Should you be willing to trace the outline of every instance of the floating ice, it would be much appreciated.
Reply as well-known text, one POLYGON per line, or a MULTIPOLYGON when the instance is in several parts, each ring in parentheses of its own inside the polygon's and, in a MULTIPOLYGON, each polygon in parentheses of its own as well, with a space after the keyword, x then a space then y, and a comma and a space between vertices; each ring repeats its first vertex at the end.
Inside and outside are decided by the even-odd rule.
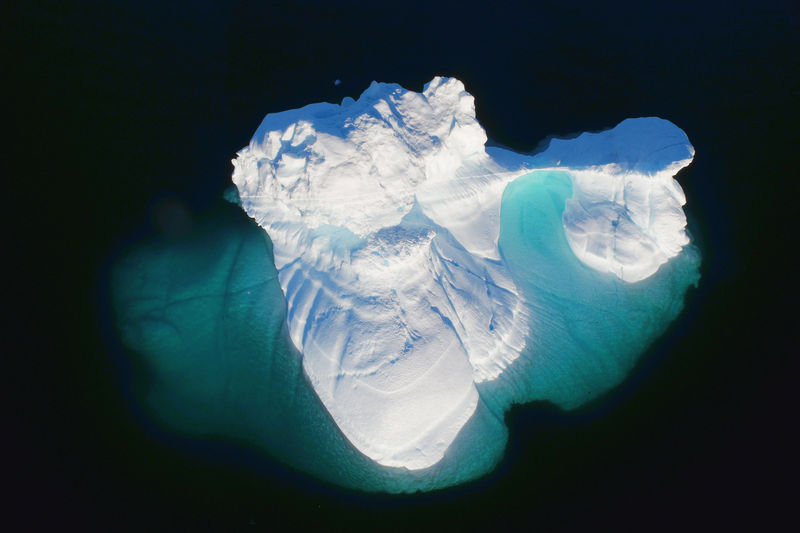
POLYGON ((537 168, 557 168, 570 173, 574 193, 562 215, 567 239, 575 255, 588 266, 632 282, 647 278, 687 243, 682 191, 672 177, 694 154, 686 136, 669 122, 657 119, 628 120, 609 132, 584 135, 572 141, 553 141, 547 151, 509 169, 499 165, 485 150, 486 135, 474 116, 474 101, 459 80, 436 77, 419 94, 392 84, 373 83, 356 102, 313 104, 298 110, 268 115, 234 162, 233 178, 244 210, 266 230, 274 244, 275 262, 288 308, 287 321, 292 342, 303 355, 303 366, 317 394, 347 438, 363 453, 381 464, 420 470, 438 462, 476 408, 479 397, 475 383, 495 379, 521 355, 530 326, 520 295, 498 247, 502 194, 509 182, 537 168))
POLYGON ((471 479, 490 470, 499 460, 508 435, 502 416, 511 404, 545 399, 567 410, 582 405, 621 382, 639 356, 679 313, 687 287, 697 282, 699 259, 685 232, 684 196, 673 176, 692 160, 694 151, 685 134, 670 122, 656 118, 628 119, 612 129, 567 140, 552 139, 544 151, 530 156, 485 146, 486 136, 475 117, 474 102, 459 80, 436 77, 418 94, 393 84, 374 83, 356 100, 345 98, 340 105, 323 103, 267 116, 233 162, 236 191, 229 194, 262 229, 232 222, 216 223, 179 242, 145 245, 118 262, 114 272, 114 307, 124 344, 140 354, 151 377, 145 403, 168 425, 193 433, 225 435, 257 445, 285 462, 335 483, 370 490, 405 491, 433 489, 471 479))

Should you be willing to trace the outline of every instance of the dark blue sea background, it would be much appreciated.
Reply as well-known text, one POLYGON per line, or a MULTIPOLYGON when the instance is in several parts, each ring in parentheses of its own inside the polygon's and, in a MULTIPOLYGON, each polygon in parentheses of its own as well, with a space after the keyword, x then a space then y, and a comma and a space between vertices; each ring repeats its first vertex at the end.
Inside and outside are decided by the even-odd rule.
POLYGON ((791 515, 795 475, 798 327, 797 236, 800 15, 795 2, 463 2, 49 2, 36 0, 3 4, 7 133, 12 138, 4 159, 9 190, 4 214, 10 269, 5 358, 7 421, 4 425, 11 498, 6 519, 32 530, 73 527, 89 530, 258 530, 272 527, 369 530, 492 529, 523 525, 532 530, 617 527, 639 530, 751 527, 770 530, 791 515), (131 244, 193 225, 211 216, 246 217, 221 203, 236 150, 246 145, 265 114, 359 94, 375 79, 418 90, 435 75, 456 76, 475 97, 478 118, 491 140, 519 151, 533 151, 545 137, 606 129, 628 117, 660 116, 683 128, 697 151, 694 163, 677 176, 686 194, 689 228, 703 259, 699 288, 689 291, 685 311, 624 384, 594 404, 568 414, 543 404, 515 408, 506 416, 511 436, 504 461, 494 473, 463 486, 422 495, 371 495, 329 486, 222 439, 181 437, 147 422, 128 388, 133 364, 114 335, 106 277, 115 257, 131 244))

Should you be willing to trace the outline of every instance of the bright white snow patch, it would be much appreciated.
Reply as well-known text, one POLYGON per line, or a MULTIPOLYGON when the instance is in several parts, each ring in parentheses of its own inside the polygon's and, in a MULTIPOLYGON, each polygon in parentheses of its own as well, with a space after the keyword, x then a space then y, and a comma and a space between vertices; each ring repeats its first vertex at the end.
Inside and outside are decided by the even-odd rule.
POLYGON ((575 254, 588 266, 632 282, 648 277, 686 244, 683 192, 671 176, 690 161, 694 152, 682 131, 663 119, 629 119, 613 130, 567 141, 553 140, 547 151, 532 157, 513 155, 498 149, 485 150, 486 134, 475 119, 474 100, 459 80, 436 77, 418 94, 394 84, 373 83, 357 101, 346 97, 340 105, 321 103, 267 116, 248 145, 237 154, 233 177, 244 209, 270 234, 281 285, 287 300, 289 330, 314 389, 346 437, 364 454, 383 465, 419 469, 438 463, 480 401, 474 383, 498 377, 519 355, 530 332, 520 297, 498 249, 500 203, 506 184, 533 169, 555 167, 572 172, 574 194, 564 214, 565 233, 575 254))

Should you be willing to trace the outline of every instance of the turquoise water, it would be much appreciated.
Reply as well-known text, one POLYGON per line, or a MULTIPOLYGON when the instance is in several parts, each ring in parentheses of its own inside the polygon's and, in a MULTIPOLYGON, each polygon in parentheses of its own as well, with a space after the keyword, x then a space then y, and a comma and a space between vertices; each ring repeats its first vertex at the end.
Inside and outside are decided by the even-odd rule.
POLYGON ((490 470, 502 454, 505 438, 487 443, 477 436, 505 435, 507 428, 482 405, 456 440, 449 453, 459 461, 444 460, 430 469, 412 472, 378 465, 359 453, 340 432, 312 389, 302 370, 301 357, 289 339, 284 323, 286 308, 273 261, 271 244, 265 233, 233 205, 185 239, 144 243, 133 249, 115 265, 111 281, 115 319, 122 343, 132 352, 139 370, 134 393, 147 413, 162 428, 192 437, 217 437, 263 451, 290 466, 333 483, 366 490, 409 491, 453 484, 490 470))
POLYGON ((527 303, 532 331, 524 352, 499 379, 479 385, 482 401, 441 462, 426 470, 412 471, 380 466, 366 458, 347 441, 320 402, 302 371, 301 357, 289 339, 285 326, 286 306, 274 266, 271 243, 265 233, 234 206, 228 206, 185 237, 143 243, 130 250, 113 268, 111 283, 115 319, 122 343, 129 349, 138 369, 134 395, 157 425, 184 436, 222 438, 265 453, 288 465, 332 483, 365 490, 406 491, 434 489, 472 479, 490 471, 501 459, 509 433, 503 421, 504 411, 512 404, 545 399, 565 409, 579 407, 621 382, 645 350, 680 312, 687 288, 698 281, 699 256, 691 245, 646 281, 630 285, 611 275, 598 273, 581 264, 569 249, 560 220, 565 201, 571 194, 570 180, 565 172, 534 172, 511 183, 505 191, 501 212, 500 249, 527 303))
POLYGON ((600 273, 586 266, 577 259, 569 247, 561 221, 566 199, 571 196, 571 182, 566 172, 540 171, 519 178, 506 188, 502 202, 499 245, 502 255, 527 303, 530 315, 531 331, 525 351, 498 382, 488 384, 480 389, 502 409, 513 403, 547 400, 565 409, 573 409, 596 398, 621 382, 634 366, 642 353, 669 325, 682 310, 687 289, 698 282, 700 258, 696 247, 689 245, 648 279, 635 283, 627 283, 608 273, 600 273))

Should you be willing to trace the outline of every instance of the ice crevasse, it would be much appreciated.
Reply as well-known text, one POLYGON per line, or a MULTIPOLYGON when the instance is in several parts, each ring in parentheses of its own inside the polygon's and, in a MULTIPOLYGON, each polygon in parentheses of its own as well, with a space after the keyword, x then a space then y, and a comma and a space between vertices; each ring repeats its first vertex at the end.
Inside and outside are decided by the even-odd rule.
POLYGON ((347 97, 339 104, 319 103, 266 116, 249 143, 235 155, 232 198, 256 224, 224 223, 181 244, 142 245, 117 263, 112 281, 115 315, 124 345, 141 357, 153 378, 145 388, 145 404, 169 427, 192 434, 227 436, 250 444, 292 466, 339 485, 394 492, 434 489, 472 479, 491 470, 501 458, 508 437, 503 415, 511 404, 543 400, 567 410, 586 404, 623 381, 640 356, 680 313, 687 289, 698 282, 699 254, 687 235, 683 193, 674 176, 693 160, 694 150, 685 133, 669 121, 654 117, 627 119, 610 130, 553 140, 538 154, 520 154, 490 145, 475 115, 474 99, 458 79, 435 77, 419 94, 394 84, 374 83, 356 100, 347 97))

